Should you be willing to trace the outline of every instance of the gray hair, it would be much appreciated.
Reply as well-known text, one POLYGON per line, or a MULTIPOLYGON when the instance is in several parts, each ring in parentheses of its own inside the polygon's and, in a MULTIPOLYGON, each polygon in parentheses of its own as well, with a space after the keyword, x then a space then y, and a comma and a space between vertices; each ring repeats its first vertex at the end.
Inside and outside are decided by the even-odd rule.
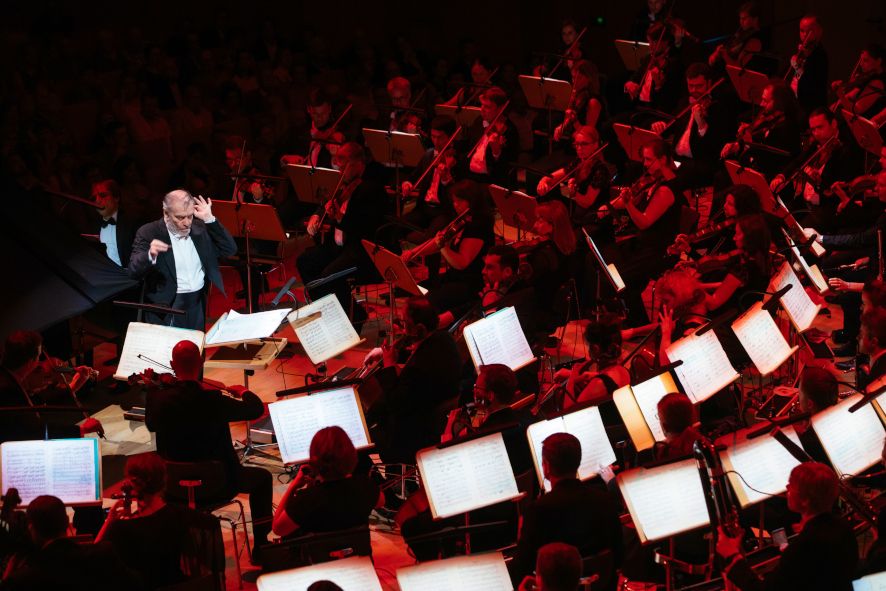
POLYGON ((169 210, 173 202, 182 201, 186 205, 194 203, 195 199, 194 196, 187 191, 182 189, 174 190, 166 194, 163 199, 163 212, 169 211, 169 210))

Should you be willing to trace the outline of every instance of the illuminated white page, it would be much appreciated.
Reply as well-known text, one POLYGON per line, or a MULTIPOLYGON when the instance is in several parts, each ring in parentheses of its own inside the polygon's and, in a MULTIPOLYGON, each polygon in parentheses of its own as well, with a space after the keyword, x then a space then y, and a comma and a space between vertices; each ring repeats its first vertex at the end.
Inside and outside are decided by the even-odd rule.
POLYGON ((762 302, 758 302, 732 323, 732 329, 750 358, 762 376, 767 376, 779 368, 798 349, 797 345, 791 348, 768 311, 764 310, 762 302))
POLYGON ((509 591, 513 589, 506 564, 500 551, 432 561, 413 566, 398 569, 396 573, 397 581, 401 591, 509 591))
POLYGON ((309 566, 261 575, 257 580, 257 591, 286 591, 305 590, 313 583, 326 580, 336 584, 345 591, 382 591, 381 585, 370 557, 353 557, 309 566))
POLYGON ((353 326, 335 294, 329 294, 288 314, 288 319, 312 363, 316 365, 343 353, 360 342, 360 338, 353 326), (300 323, 299 320, 305 319, 316 312, 320 312, 320 316, 310 322, 300 323))
POLYGON ((168 366, 171 360, 173 347, 180 341, 187 340, 195 343, 202 352, 204 344, 204 333, 200 331, 145 323, 131 322, 128 327, 118 366, 114 376, 117 380, 125 380, 134 374, 138 374, 149 368, 159 373, 164 373, 170 371, 139 356, 141 355, 164 365, 168 366))
POLYGON ((789 263, 785 262, 774 277, 770 284, 770 291, 777 291, 789 285, 793 286, 781 298, 781 305, 798 331, 803 332, 809 329, 821 309, 821 305, 815 305, 789 263))
POLYGON ((482 365, 495 364, 503 364, 515 371, 531 363, 535 359, 518 319, 515 308, 507 307, 465 327, 464 332, 465 339, 474 364, 477 369, 482 365))
POLYGON ((97 504, 101 502, 102 487, 101 480, 101 458, 98 439, 92 438, 66 439, 4 442, 0 448, 0 487, 4 492, 11 488, 17 488, 23 505, 27 505, 35 498, 44 494, 58 497, 67 505, 97 504))
MULTIPOLYGON (((726 449, 720 453, 724 469, 730 472, 728 478, 742 508, 767 499, 772 495, 784 494, 791 470, 801 463, 770 435, 748 440, 743 439, 733 444, 734 436, 730 434, 719 439, 716 443, 727 445, 726 449)), ((801 442, 792 427, 786 427, 782 431, 799 446, 801 442)))
POLYGON ((692 402, 697 404, 712 396, 740 377, 732 366, 722 346, 713 330, 709 330, 700 336, 694 334, 684 337, 673 343, 665 351, 670 362, 683 361, 682 365, 676 367, 675 372, 685 392, 692 402))
POLYGON ((871 404, 867 404, 852 414, 847 409, 861 399, 861 393, 850 397, 835 405, 811 417, 811 424, 823 447, 832 465, 839 475, 855 475, 878 463, 881 459, 884 437, 884 427, 877 413, 871 404))

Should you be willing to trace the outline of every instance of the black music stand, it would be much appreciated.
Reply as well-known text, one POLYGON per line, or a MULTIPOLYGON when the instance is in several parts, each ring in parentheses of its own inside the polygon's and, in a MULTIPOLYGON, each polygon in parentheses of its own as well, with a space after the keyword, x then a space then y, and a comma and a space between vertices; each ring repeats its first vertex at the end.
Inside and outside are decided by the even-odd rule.
POLYGON ((303 202, 319 204, 326 202, 333 193, 341 175, 340 171, 332 169, 306 165, 288 164, 283 168, 294 189, 299 200, 303 202))
POLYGON ((736 90, 737 94, 742 101, 756 105, 760 104, 763 89, 769 84, 769 77, 759 72, 727 64, 726 68, 727 74, 736 90))
POLYGON ((536 218, 537 200, 529 195, 493 184, 489 186, 489 191, 501 216, 502 222, 517 229, 517 240, 521 240, 521 231, 524 233, 532 228, 536 218))
POLYGON ((551 78, 520 75, 518 79, 530 107, 536 109, 545 110, 547 114, 548 154, 552 153, 553 139, 553 129, 552 114, 554 110, 564 112, 568 109, 572 93, 572 85, 568 82, 551 78))
POLYGON ((640 41, 616 39, 614 42, 616 48, 625 66, 628 71, 634 71, 638 70, 643 59, 650 54, 650 47, 649 43, 640 41))
POLYGON ((395 205, 396 217, 402 217, 402 204, 399 189, 401 185, 400 175, 402 166, 416 167, 419 163, 426 151, 419 134, 363 128, 362 132, 364 137, 365 143, 375 161, 394 167, 395 173, 396 201, 395 205))

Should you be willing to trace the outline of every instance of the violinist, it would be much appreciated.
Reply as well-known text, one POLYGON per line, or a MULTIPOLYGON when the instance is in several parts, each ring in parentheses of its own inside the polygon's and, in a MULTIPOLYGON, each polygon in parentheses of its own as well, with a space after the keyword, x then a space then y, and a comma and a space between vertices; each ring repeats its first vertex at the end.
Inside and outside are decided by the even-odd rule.
POLYGON ((686 81, 688 92, 688 98, 679 113, 670 123, 656 122, 652 124, 651 130, 659 134, 673 133, 675 140, 675 154, 681 162, 678 174, 684 188, 694 188, 713 185, 715 174, 720 166, 718 156, 727 140, 735 132, 735 122, 732 109, 723 101, 712 95, 713 74, 710 67, 704 63, 698 62, 689 66, 686 71, 686 81))
POLYGON ((379 120, 379 129, 387 129, 390 131, 395 131, 406 132, 406 126, 405 115, 411 111, 412 101, 412 90, 410 81, 406 78, 398 76, 392 78, 387 82, 386 89, 390 104, 383 112, 382 116, 379 120))
POLYGON ((796 154, 800 148, 800 132, 799 107, 796 98, 784 82, 773 79, 762 91, 760 102, 760 111, 751 122, 739 124, 736 141, 725 144, 720 153, 721 158, 733 158, 742 160, 748 166, 769 177, 782 170, 786 163, 787 156, 782 156, 769 152, 765 148, 772 148, 792 154, 796 154))
POLYGON ((877 44, 869 44, 860 54, 856 69, 848 82, 837 80, 831 83, 831 87, 838 97, 838 107, 870 120, 875 118, 877 114, 886 109, 886 79, 883 68, 884 50, 882 46, 877 44))
POLYGON ((480 96, 480 116, 467 131, 467 142, 472 147, 468 153, 468 166, 471 178, 477 182, 498 184, 507 187, 511 163, 515 160, 519 145, 517 131, 509 121, 505 110, 508 103, 508 96, 501 88, 493 86, 485 90, 480 96))
POLYGON ((760 20, 760 10, 757 2, 752 1, 741 4, 738 11, 739 21, 739 29, 723 43, 717 46, 708 59, 709 65, 713 68, 720 66, 730 65, 742 67, 747 67, 754 55, 764 49, 760 20))
POLYGON ((306 155, 288 155, 283 157, 283 162, 290 164, 306 164, 314 167, 333 168, 333 157, 345 140, 344 135, 334 124, 331 101, 328 96, 319 89, 313 89, 308 96, 307 111, 311 120, 310 139, 306 155))
POLYGON ((618 424, 617 412, 612 405, 612 395, 617 389, 630 384, 631 377, 627 370, 620 362, 622 351, 622 336, 620 319, 616 315, 607 313, 596 319, 591 319, 584 331, 584 338, 588 348, 588 361, 573 364, 572 369, 560 369, 555 377, 560 379, 567 378, 566 387, 566 395, 563 402, 564 410, 576 405, 590 404, 600 405, 605 424, 618 424))
POLYGON ((647 31, 647 40, 650 46, 650 54, 641 61, 640 67, 630 80, 625 83, 624 90, 636 105, 672 113, 680 97, 683 68, 674 48, 673 34, 667 24, 656 22, 647 31))
POLYGON ((578 167, 574 175, 567 180, 566 191, 575 203, 572 218, 575 225, 597 224, 595 203, 600 195, 608 197, 612 173, 609 167, 598 152, 600 146, 599 133, 591 126, 584 125, 577 127, 572 139, 577 158, 566 167, 557 170, 550 175, 542 178, 537 187, 540 202, 547 200, 554 196, 558 184, 564 179, 568 172, 578 167))
POLYGON ((470 69, 470 75, 472 84, 460 87, 454 96, 441 104, 452 106, 473 106, 479 93, 479 89, 490 85, 490 80, 492 76, 497 70, 485 59, 478 57, 473 60, 470 69))
MULTIPOLYGON (((266 544, 271 527, 272 478, 270 472, 262 468, 241 466, 234 449, 229 422, 254 421, 264 413, 264 404, 258 396, 242 386, 229 386, 226 393, 200 381, 203 365, 203 358, 197 346, 190 341, 181 341, 174 346, 170 363, 176 379, 174 383, 164 387, 156 387, 147 393, 145 419, 147 428, 156 435, 157 452, 164 460, 180 462, 218 461, 223 465, 229 490, 232 495, 238 492, 248 493, 253 523, 253 548, 257 549, 266 544)), ((258 561, 261 557, 253 551, 253 560, 258 561)))
POLYGON ((599 72, 591 60, 583 59, 576 60, 567 60, 572 81, 572 92, 567 110, 565 112, 564 121, 554 129, 554 140, 559 141, 567 138, 580 127, 585 125, 595 128, 603 109, 600 94, 599 72))
POLYGON ((828 57, 822 45, 823 29, 822 23, 816 15, 809 14, 800 19, 799 30, 800 43, 796 52, 791 56, 790 65, 785 77, 805 113, 811 113, 815 108, 827 106, 828 74, 828 57))
POLYGON ((703 247, 716 246, 720 250, 731 251, 734 247, 731 235, 722 235, 728 230, 733 228, 737 219, 748 215, 763 214, 770 226, 770 230, 774 230, 778 219, 776 216, 763 212, 759 196, 753 188, 748 185, 741 184, 729 186, 720 193, 725 195, 722 211, 725 219, 711 224, 706 228, 700 230, 690 237, 682 233, 676 237, 673 247, 668 247, 668 254, 674 255, 682 253, 689 253, 694 249, 703 247))
MULTIPOLYGON (((298 257, 296 265, 300 278, 306 283, 352 267, 357 267, 357 281, 366 281, 376 276, 375 269, 361 242, 363 238, 372 240, 386 208, 387 199, 383 188, 377 183, 365 177, 366 165, 363 148, 355 143, 347 143, 335 154, 334 161, 342 172, 341 185, 336 193, 311 216, 308 223, 308 234, 319 238, 323 237, 319 244, 309 248, 298 257)), ((334 292, 345 310, 351 309, 351 295, 346 278, 342 278, 317 288, 311 292, 312 300, 334 292)), ((354 303, 354 325, 360 327, 368 315, 362 306, 354 303)))
POLYGON ((537 205, 536 219, 532 230, 540 239, 525 256, 526 264, 521 266, 523 278, 533 289, 536 301, 547 305, 537 307, 536 321, 544 328, 552 329, 559 324, 558 319, 566 318, 566 312, 556 296, 570 277, 570 261, 577 249, 577 239, 566 208, 560 201, 551 201, 537 205))
POLYGON ((820 108, 810 112, 809 123, 812 142, 807 149, 788 165, 784 172, 777 175, 770 181, 770 188, 775 192, 782 189, 786 178, 801 167, 799 189, 795 193, 811 211, 807 224, 814 226, 824 231, 829 231, 847 223, 846 215, 852 215, 852 210, 847 210, 838 218, 837 209, 841 200, 834 194, 834 184, 840 181, 849 181, 864 173, 864 154, 855 142, 841 140, 839 123, 834 114, 825 108, 820 108))
POLYGON ((252 152, 245 144, 244 138, 233 135, 226 138, 225 143, 225 161, 230 175, 239 175, 232 178, 234 185, 234 199, 241 203, 269 204, 274 206, 274 199, 277 187, 276 181, 256 177, 268 175, 255 166, 253 161, 252 152))
POLYGON ((451 224, 452 232, 439 231, 434 239, 403 253, 402 258, 407 261, 419 256, 440 252, 449 268, 440 278, 439 284, 431 288, 427 296, 434 307, 441 311, 440 325, 447 327, 476 300, 483 286, 482 271, 484 254, 494 243, 495 239, 493 230, 494 220, 487 206, 488 196, 476 182, 462 179, 449 189, 455 215, 465 214, 463 223, 451 224))
POLYGON ((631 39, 639 41, 645 41, 648 37, 648 30, 654 25, 660 23, 665 20, 667 3, 666 0, 646 0, 644 8, 637 13, 629 33, 631 39))

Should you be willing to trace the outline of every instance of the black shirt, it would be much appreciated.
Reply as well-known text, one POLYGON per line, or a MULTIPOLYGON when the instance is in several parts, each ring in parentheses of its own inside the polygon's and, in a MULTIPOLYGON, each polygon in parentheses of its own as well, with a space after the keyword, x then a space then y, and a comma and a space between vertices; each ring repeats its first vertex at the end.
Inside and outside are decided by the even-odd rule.
POLYGON ((290 519, 298 525, 295 535, 308 533, 333 531, 351 528, 367 524, 370 512, 376 506, 379 495, 379 486, 366 477, 354 477, 322 482, 296 492, 285 500, 285 510, 290 519))

